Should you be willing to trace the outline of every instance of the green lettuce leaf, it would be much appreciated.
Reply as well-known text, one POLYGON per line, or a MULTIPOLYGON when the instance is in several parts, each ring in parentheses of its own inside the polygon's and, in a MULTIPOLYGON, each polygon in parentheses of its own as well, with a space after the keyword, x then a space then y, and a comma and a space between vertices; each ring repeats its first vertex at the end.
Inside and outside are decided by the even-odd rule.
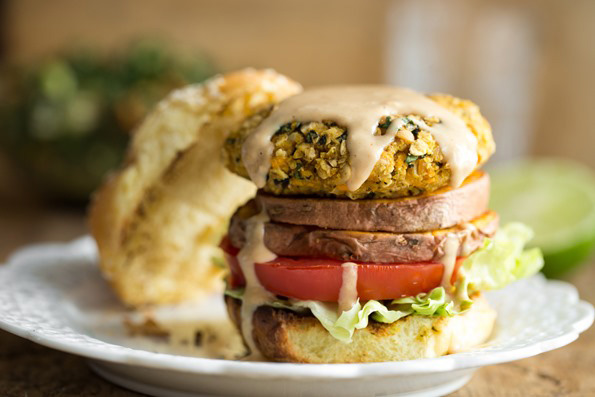
POLYGON ((387 323, 391 323, 412 313, 412 310, 391 310, 382 303, 378 301, 372 300, 368 301, 362 306, 359 300, 348 310, 338 314, 338 305, 334 303, 311 301, 294 301, 293 305, 296 307, 308 308, 312 313, 332 336, 341 341, 347 343, 351 342, 355 329, 362 329, 367 327, 370 315, 376 321, 387 323))
POLYGON ((239 300, 243 299, 244 292, 244 288, 229 288, 229 286, 228 285, 225 291, 225 295, 229 296, 235 299, 239 299, 239 300))
POLYGON ((532 239, 533 233, 530 228, 520 223, 510 223, 498 230, 494 237, 490 239, 485 239, 482 247, 467 258, 459 271, 459 280, 457 284, 457 296, 467 301, 470 292, 500 289, 517 280, 528 277, 536 273, 542 268, 544 263, 542 254, 539 248, 524 250, 526 243, 532 239))
POLYGON ((427 293, 422 293, 415 296, 406 297, 391 301, 393 305, 408 305, 409 309, 416 314, 431 316, 452 316, 461 312, 461 311, 455 309, 455 303, 449 295, 448 295, 443 287, 438 287, 427 293))

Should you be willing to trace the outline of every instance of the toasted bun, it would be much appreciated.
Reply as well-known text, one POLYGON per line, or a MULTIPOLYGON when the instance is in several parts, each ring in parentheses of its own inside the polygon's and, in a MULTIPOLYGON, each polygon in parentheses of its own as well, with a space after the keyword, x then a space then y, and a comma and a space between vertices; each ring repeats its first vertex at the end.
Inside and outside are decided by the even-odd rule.
MULTIPOLYGON (((300 314, 287 310, 263 306, 255 311, 253 321, 253 335, 256 345, 267 359, 284 362, 319 363, 344 363, 398 361, 436 357, 467 350, 485 342, 491 334, 497 314, 480 295, 470 310, 464 314, 451 317, 434 317, 411 315, 391 324, 372 322, 364 329, 354 331, 352 343, 348 344, 339 341, 331 336, 323 327, 316 318, 309 314, 300 314)), ((241 301, 226 296, 226 302, 230 316, 239 329, 241 325, 240 316, 241 301)))
POLYGON ((95 195, 90 210, 90 227, 99 249, 101 268, 121 299, 128 305, 163 304, 193 299, 220 286, 220 270, 213 265, 213 258, 219 255, 217 245, 230 216, 237 207, 255 194, 255 188, 252 183, 227 171, 221 161, 221 148, 228 132, 238 128, 246 117, 301 90, 300 85, 271 70, 247 70, 209 79, 205 84, 194 85, 175 91, 155 107, 136 131, 130 145, 126 162, 122 169, 110 177, 95 195))

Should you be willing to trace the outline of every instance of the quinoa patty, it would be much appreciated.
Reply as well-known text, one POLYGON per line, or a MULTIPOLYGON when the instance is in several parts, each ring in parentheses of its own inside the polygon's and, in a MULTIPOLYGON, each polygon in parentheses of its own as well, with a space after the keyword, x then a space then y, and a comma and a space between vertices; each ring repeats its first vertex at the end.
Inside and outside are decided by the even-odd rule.
MULTIPOLYGON (((355 191, 349 192, 345 183, 351 172, 348 162, 349 154, 347 147, 347 130, 333 121, 325 120, 305 122, 294 122, 283 125, 272 137, 274 148, 266 184, 262 190, 277 195, 299 195, 358 198, 392 198, 417 195, 436 190, 449 184, 451 172, 437 143, 429 131, 420 128, 410 120, 422 120, 429 126, 439 123, 440 119, 398 114, 380 119, 375 134, 383 135, 393 121, 402 118, 406 123, 398 132, 394 140, 386 147, 368 179, 355 191)), ((478 166, 484 163, 496 149, 489 124, 480 114, 478 106, 472 102, 441 94, 436 94, 429 97, 463 119, 478 141, 478 166)), ((249 178, 241 157, 241 149, 246 136, 257 127, 272 111, 272 106, 247 119, 239 130, 231 133, 225 142, 224 151, 228 168, 236 174, 249 178)))

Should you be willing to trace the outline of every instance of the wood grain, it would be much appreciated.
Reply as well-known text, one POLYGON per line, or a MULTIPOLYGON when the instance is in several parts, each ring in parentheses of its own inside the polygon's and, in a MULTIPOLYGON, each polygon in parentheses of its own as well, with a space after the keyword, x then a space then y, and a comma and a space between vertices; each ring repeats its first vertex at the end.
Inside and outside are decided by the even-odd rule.
MULTIPOLYGON (((576 341, 567 347, 532 358, 480 369, 467 386, 452 395, 458 397, 590 396, 595 394, 595 328, 591 328, 576 341)), ((10 397, 15 396, 52 396, 56 397, 97 396, 119 397, 140 395, 117 387, 99 378, 89 370, 82 358, 52 350, 0 331, 0 395, 10 397)), ((5 208, 0 207, 0 261, 4 261, 8 254, 20 245, 47 240, 67 241, 85 232, 84 215, 82 211, 5 208)), ((595 265, 590 263, 569 278, 579 289, 582 298, 595 304, 595 265)))

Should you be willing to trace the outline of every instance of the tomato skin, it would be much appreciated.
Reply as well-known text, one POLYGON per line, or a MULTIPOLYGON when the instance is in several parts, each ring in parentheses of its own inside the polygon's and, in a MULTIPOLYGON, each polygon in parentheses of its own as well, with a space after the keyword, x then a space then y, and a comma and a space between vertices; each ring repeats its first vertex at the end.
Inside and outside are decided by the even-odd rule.
MULTIPOLYGON (((302 300, 314 300, 332 302, 338 301, 342 280, 343 270, 341 261, 321 259, 293 259, 280 257, 271 262, 255 264, 256 268, 256 273, 263 287, 276 294, 302 300)), ((393 299, 409 296, 428 291, 440 285, 443 272, 443 265, 438 263, 420 263, 418 264, 358 264, 358 277, 357 284, 358 296, 362 301, 393 299)))
MULTIPOLYGON (((255 264, 255 272, 263 287, 274 294, 301 300, 313 300, 329 302, 338 302, 339 292, 342 284, 343 262, 337 260, 277 257, 274 261, 255 264)), ((444 268, 442 264, 434 262, 422 262, 424 263, 379 264, 370 264, 366 263, 358 264, 358 277, 357 284, 358 296, 362 301, 395 299, 400 297, 416 295, 423 292, 427 292, 441 284, 444 268)), ((230 278, 229 283, 232 288, 240 287, 245 285, 245 280, 237 258, 237 248, 231 249, 223 243, 222 244, 230 269, 230 278)), ((464 258, 458 258, 451 280, 454 284, 458 270, 464 258)))
POLYGON ((240 249, 237 248, 232 245, 227 235, 225 236, 224 236, 220 243, 219 247, 223 250, 224 254, 228 255, 229 254, 235 256, 239 253, 240 249))
POLYGON ((237 256, 232 255, 225 252, 224 251, 224 255, 229 268, 229 274, 227 278, 227 284, 232 288, 236 288, 241 287, 245 285, 245 279, 241 270, 237 256))
POLYGON ((441 263, 431 263, 408 264, 364 264, 358 271, 358 294, 361 300, 379 300, 394 299, 407 296, 413 296, 423 292, 427 292, 441 284, 444 267, 441 263))
POLYGON ((301 300, 314 300, 334 302, 338 301, 338 297, 342 282, 342 262, 331 260, 316 259, 312 260, 294 259, 279 257, 273 261, 263 264, 256 264, 256 273, 263 287, 274 294, 280 295, 301 300))

